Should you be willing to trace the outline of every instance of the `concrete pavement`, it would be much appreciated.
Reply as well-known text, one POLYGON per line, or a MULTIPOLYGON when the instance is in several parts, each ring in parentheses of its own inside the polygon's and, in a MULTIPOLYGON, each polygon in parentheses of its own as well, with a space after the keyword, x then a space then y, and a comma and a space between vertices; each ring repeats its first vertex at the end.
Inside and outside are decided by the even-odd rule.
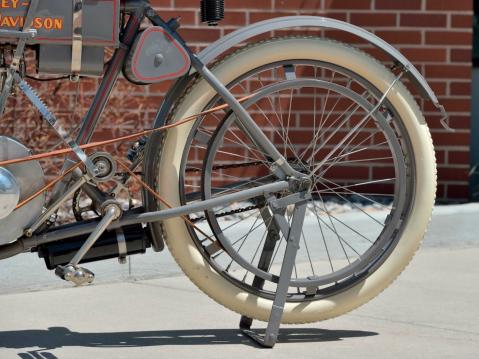
MULTIPOLYGON (((287 326, 282 330, 280 343, 272 350, 258 349, 237 332, 238 316, 223 308, 198 291, 187 279, 171 269, 168 277, 143 280, 130 279, 125 282, 115 282, 126 273, 121 273, 109 283, 82 288, 61 288, 44 291, 21 293, 22 289, 9 286, 0 297, 0 358, 59 358, 63 359, 88 358, 246 358, 292 358, 477 358, 479 350, 479 264, 479 242, 473 229, 479 215, 478 207, 460 207, 437 210, 425 245, 405 272, 392 286, 376 299, 352 313, 332 320, 311 325, 287 326)), ((2 267, 0 271, 2 277, 8 268, 2 267)))

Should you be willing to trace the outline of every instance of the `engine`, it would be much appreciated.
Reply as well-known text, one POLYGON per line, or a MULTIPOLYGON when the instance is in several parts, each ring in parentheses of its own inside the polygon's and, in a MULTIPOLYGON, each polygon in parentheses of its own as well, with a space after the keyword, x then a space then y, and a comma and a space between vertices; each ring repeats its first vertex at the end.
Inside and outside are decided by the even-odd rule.
MULTIPOLYGON (((31 225, 42 212, 45 202, 45 194, 42 194, 29 202, 20 208, 16 210, 17 205, 37 192, 44 186, 44 174, 41 165, 37 160, 27 162, 8 165, 0 168, 0 245, 7 244, 15 240, 21 236, 26 228, 31 225)), ((29 149, 21 143, 15 139, 7 136, 0 136, 0 161, 4 161, 28 156, 31 154, 29 149)))

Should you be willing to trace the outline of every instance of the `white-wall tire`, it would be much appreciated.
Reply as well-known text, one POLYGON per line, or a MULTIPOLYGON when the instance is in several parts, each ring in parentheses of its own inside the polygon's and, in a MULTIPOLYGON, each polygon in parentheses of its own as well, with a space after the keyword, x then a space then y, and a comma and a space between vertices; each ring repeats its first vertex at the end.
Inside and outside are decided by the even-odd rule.
MULTIPOLYGON (((379 294, 397 277, 410 261, 420 244, 428 225, 435 199, 436 181, 436 171, 434 150, 429 130, 416 103, 406 88, 399 82, 388 95, 388 99, 400 115, 412 145, 416 169, 415 194, 410 215, 397 245, 391 254, 377 270, 352 288, 321 300, 299 303, 287 302, 282 323, 303 323, 324 320, 343 314, 367 302, 379 294)), ((385 67, 369 56, 358 50, 337 42, 322 39, 306 37, 296 37, 270 40, 249 46, 218 64, 213 70, 215 74, 223 83, 227 83, 247 72, 264 64, 296 58, 311 59, 333 63, 353 71, 366 79, 382 92, 386 91, 394 77, 385 67)), ((182 219, 177 218, 164 221, 162 227, 166 242, 172 254, 186 275, 204 292, 219 303, 236 312, 260 320, 267 321, 271 309, 272 301, 249 293, 235 286, 212 268, 199 251, 182 219)), ((171 204, 180 206, 179 180, 183 149, 192 126, 190 123, 169 130, 164 139, 162 147, 155 162, 157 177, 156 190, 171 204)), ((187 93, 175 111, 170 123, 200 112, 215 95, 214 90, 204 81, 198 81, 187 93)))

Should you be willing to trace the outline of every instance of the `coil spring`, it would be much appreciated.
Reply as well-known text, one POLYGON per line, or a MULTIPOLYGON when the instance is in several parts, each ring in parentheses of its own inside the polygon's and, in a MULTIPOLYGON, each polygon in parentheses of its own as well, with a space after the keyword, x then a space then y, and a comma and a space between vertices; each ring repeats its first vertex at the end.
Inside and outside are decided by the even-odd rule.
POLYGON ((224 0, 201 0, 201 20, 206 23, 210 26, 217 26, 219 21, 224 20, 224 0))

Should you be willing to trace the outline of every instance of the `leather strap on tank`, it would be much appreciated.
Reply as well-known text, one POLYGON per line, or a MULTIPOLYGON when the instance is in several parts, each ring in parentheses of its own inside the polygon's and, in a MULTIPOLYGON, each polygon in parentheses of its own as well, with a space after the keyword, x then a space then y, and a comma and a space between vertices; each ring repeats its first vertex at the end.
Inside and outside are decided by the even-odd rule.
POLYGON ((83 35, 83 0, 73 0, 73 6, 72 39, 72 53, 71 70, 72 74, 78 74, 81 72, 82 62, 83 35))

